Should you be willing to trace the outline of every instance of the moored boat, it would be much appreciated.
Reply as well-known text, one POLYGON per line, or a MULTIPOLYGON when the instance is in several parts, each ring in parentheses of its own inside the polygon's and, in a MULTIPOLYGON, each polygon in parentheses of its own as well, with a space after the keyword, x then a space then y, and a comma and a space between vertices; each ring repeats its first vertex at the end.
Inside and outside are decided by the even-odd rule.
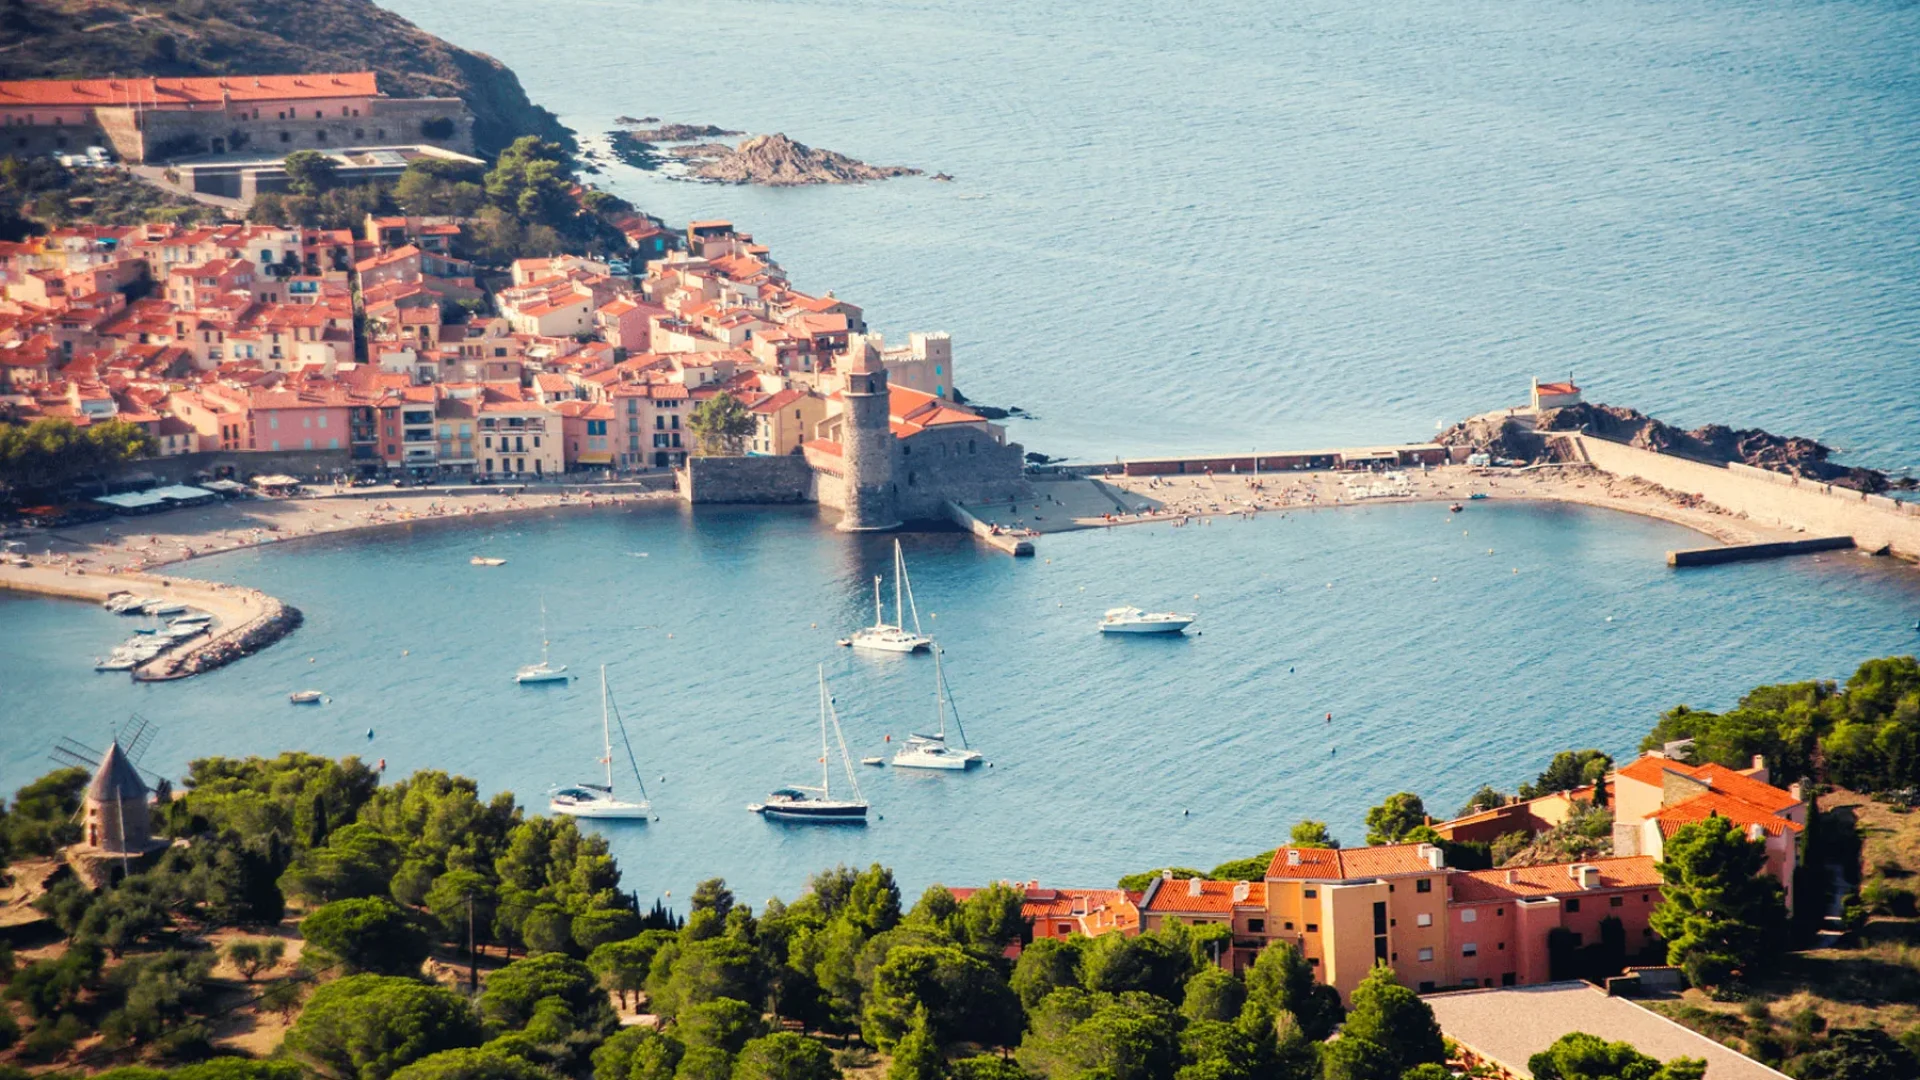
POLYGON ((839 641, 840 645, 862 650, 901 653, 911 653, 931 647, 932 639, 921 632, 917 614, 917 605, 912 602, 911 588, 901 547, 897 538, 894 544, 896 618, 891 624, 885 620, 881 594, 882 576, 876 575, 873 582, 876 621, 874 625, 857 630, 850 636, 839 641), (911 610, 914 629, 907 631, 905 615, 911 610))
POLYGON ((791 785, 775 789, 764 803, 749 804, 748 809, 767 818, 820 824, 865 824, 870 805, 861 795, 834 706, 824 679, 824 664, 819 668, 820 734, 821 741, 819 761, 822 768, 822 781, 819 786, 791 785), (827 730, 830 722, 833 728, 847 782, 854 792, 854 799, 835 799, 831 791, 827 730))
POLYGON ((1130 606, 1108 610, 1099 624, 1099 631, 1108 634, 1179 634, 1195 621, 1196 615, 1171 612, 1147 613, 1136 607, 1130 606))
POLYGON ((600 671, 602 691, 603 754, 600 760, 605 768, 605 784, 584 782, 555 789, 550 796, 550 812, 580 818, 601 819, 647 820, 651 809, 624 724, 619 718, 608 687, 605 664, 600 671), (612 777, 610 727, 617 721, 622 730, 623 740, 636 786, 641 796, 639 801, 624 800, 616 796, 612 777))
POLYGON ((313 689, 290 692, 289 697, 290 704, 310 704, 321 703, 324 698, 322 691, 313 689))
POLYGON ((964 770, 980 762, 982 755, 966 746, 964 730, 960 728, 957 708, 954 712, 955 728, 960 737, 960 745, 956 747, 948 744, 946 725, 950 692, 945 683, 941 661, 943 651, 936 646, 933 651, 935 658, 935 686, 937 729, 935 734, 911 734, 902 748, 895 753, 891 763, 896 767, 956 771, 964 770))

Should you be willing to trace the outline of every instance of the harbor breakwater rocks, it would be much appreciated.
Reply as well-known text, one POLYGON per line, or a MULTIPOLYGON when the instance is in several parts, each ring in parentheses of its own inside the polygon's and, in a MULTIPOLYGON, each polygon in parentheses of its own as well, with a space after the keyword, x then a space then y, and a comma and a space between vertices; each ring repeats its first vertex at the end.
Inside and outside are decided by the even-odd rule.
POLYGON ((209 671, 260 651, 279 641, 301 625, 304 616, 300 610, 275 598, 260 594, 265 607, 254 619, 238 627, 223 630, 208 641, 177 655, 159 657, 134 672, 136 681, 166 681, 183 678, 209 671))

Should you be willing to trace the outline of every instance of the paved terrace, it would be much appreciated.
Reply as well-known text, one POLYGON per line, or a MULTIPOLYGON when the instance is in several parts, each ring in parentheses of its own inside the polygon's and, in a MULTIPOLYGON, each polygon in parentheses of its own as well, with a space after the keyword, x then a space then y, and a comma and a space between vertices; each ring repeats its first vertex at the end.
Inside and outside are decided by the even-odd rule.
POLYGON ((1682 1056, 1706 1059, 1706 1080, 1786 1080, 1785 1075, 1625 999, 1612 997, 1584 982, 1563 982, 1535 986, 1465 991, 1425 996, 1445 1035, 1518 1076, 1532 1080, 1526 1061, 1569 1032, 1585 1032, 1612 1042, 1626 1042, 1663 1062, 1682 1056))

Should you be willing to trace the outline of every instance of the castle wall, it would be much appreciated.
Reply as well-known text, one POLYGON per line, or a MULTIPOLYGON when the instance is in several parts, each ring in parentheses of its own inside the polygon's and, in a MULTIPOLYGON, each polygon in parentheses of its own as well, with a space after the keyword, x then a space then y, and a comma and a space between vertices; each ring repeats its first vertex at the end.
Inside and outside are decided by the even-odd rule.
POLYGON ((849 372, 844 398, 848 417, 841 427, 846 491, 843 498, 843 516, 838 527, 848 530, 895 528, 900 522, 894 500, 897 484, 893 469, 896 440, 890 430, 888 381, 884 372, 849 372))
POLYGON ((1031 497, 1031 488, 1024 475, 1024 448, 1019 444, 1000 444, 976 427, 955 425, 928 430, 903 440, 894 438, 892 478, 896 514, 907 520, 947 520, 947 501, 965 504, 1031 497))
POLYGON ((1920 560, 1920 506, 1739 464, 1719 467, 1584 435, 1572 435, 1588 461, 1604 472, 1640 477, 1675 491, 1698 495, 1725 509, 1763 523, 1805 530, 1814 535, 1851 535, 1859 548, 1874 552, 1884 547, 1903 557, 1920 560))
POLYGON ((679 479, 681 497, 691 503, 797 503, 809 501, 812 496, 813 474, 804 457, 795 455, 752 457, 691 457, 679 479))

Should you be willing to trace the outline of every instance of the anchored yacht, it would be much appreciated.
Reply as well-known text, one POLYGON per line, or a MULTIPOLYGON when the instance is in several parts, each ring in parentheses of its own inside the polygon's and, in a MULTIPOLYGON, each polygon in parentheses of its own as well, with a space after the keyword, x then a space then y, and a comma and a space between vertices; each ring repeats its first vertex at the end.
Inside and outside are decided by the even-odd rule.
POLYGON ((1169 612, 1147 613, 1136 607, 1130 606, 1108 610, 1098 625, 1100 632, 1110 634, 1177 634, 1182 632, 1196 619, 1197 615, 1169 612))
POLYGON ((835 711, 833 701, 826 687, 823 664, 819 670, 821 784, 817 787, 798 785, 785 786, 774 790, 764 803, 749 804, 748 809, 767 818, 821 824, 864 824, 870 805, 861 794, 835 711), (834 732, 847 782, 853 792, 853 799, 835 799, 830 789, 830 771, 827 732, 830 722, 834 732))
POLYGON ((550 812, 581 818, 644 820, 650 816, 651 809, 624 724, 613 705, 607 683, 605 665, 601 665, 603 736, 603 754, 600 760, 605 767, 605 784, 584 782, 555 789, 550 796, 550 812), (640 797, 639 802, 624 800, 616 796, 613 783, 610 733, 612 724, 617 721, 622 729, 623 741, 640 797))
POLYGON ((935 658, 937 730, 935 734, 911 734, 902 748, 895 753, 892 763, 895 767, 946 770, 964 770, 980 762, 982 755, 966 746, 964 731, 960 726, 957 708, 953 709, 954 725, 960 741, 958 748, 947 742, 946 720, 951 702, 950 688, 945 683, 941 663, 942 650, 936 646, 933 650, 935 658))
POLYGON ((857 630, 849 637, 839 641, 840 645, 864 650, 900 653, 910 653, 931 647, 932 639, 921 632, 901 547, 897 538, 894 543, 896 616, 892 624, 884 619, 881 589, 883 577, 876 575, 874 581, 875 625, 857 630), (906 630, 905 614, 911 611, 913 631, 906 630))

